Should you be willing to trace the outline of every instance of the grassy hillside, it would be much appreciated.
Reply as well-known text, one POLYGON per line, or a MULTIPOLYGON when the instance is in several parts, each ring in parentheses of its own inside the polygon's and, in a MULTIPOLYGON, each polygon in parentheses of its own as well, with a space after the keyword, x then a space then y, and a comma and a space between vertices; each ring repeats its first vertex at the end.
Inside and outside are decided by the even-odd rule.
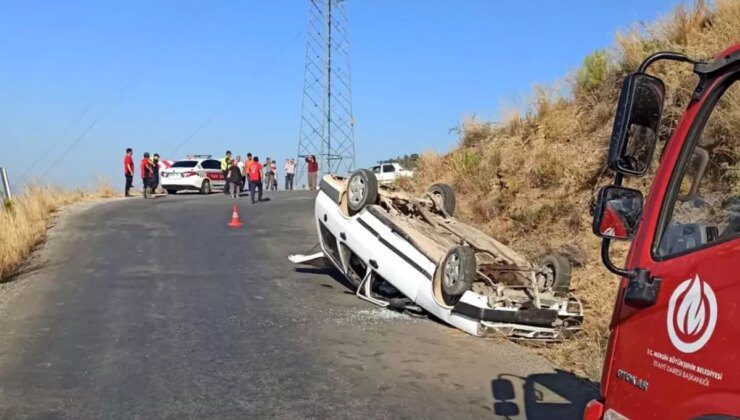
MULTIPOLYGON (((572 89, 567 97, 557 96, 547 87, 536 88, 531 105, 525 113, 511 111, 500 123, 466 120, 461 124, 461 139, 458 147, 444 156, 428 153, 423 154, 411 189, 421 190, 432 182, 447 182, 457 189, 459 216, 535 259, 554 250, 568 255, 574 264, 573 285, 585 305, 586 317, 583 333, 575 339, 542 351, 557 363, 595 379, 599 377, 604 349, 608 338, 608 326, 618 279, 603 268, 598 255, 599 241, 590 231, 590 208, 594 194, 600 186, 609 183, 612 175, 606 168, 605 160, 614 112, 622 78, 635 69, 646 56, 660 50, 678 51, 695 58, 708 59, 734 43, 740 42, 740 0, 718 0, 712 4, 697 2, 689 6, 678 6, 668 15, 649 25, 637 26, 616 36, 616 44, 613 48, 596 52, 585 58, 583 65, 569 80, 572 89)), ((663 138, 667 137, 687 103, 696 81, 688 64, 658 64, 650 72, 664 80, 667 88, 663 138)), ((725 176, 740 176, 738 144, 730 148, 725 176)), ((736 102, 727 112, 725 129, 740 131, 740 103, 736 102)), ((651 177, 631 182, 645 191, 651 177)), ((617 250, 615 257, 624 256, 624 250, 617 250)))

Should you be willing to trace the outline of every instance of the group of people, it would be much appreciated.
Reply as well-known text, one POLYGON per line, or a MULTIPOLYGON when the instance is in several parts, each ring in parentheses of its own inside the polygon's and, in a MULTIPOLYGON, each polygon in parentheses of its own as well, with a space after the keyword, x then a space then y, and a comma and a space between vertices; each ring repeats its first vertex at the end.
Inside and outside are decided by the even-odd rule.
MULTIPOLYGON (((263 190, 278 190, 278 170, 277 161, 268 157, 263 165, 259 162, 259 157, 248 153, 244 162, 239 154, 233 159, 231 151, 226 151, 225 155, 221 160, 221 170, 225 180, 224 193, 236 197, 248 187, 252 203, 262 200, 263 190)), ((152 156, 146 151, 139 164, 142 181, 144 198, 150 197, 159 185, 159 156, 156 152, 152 156)), ((133 179, 135 171, 133 152, 132 148, 127 148, 124 160, 124 171, 126 180, 125 191, 125 197, 131 197, 130 191, 133 185, 133 179)), ((306 156, 308 186, 309 190, 315 190, 317 186, 318 163, 315 156, 306 156)), ((284 166, 284 190, 293 190, 296 166, 296 159, 285 159, 284 166)))
MULTIPOLYGON (((263 165, 259 160, 259 156, 253 156, 252 153, 247 153, 246 160, 242 161, 241 154, 232 159, 232 152, 227 150, 221 161, 221 167, 226 183, 224 187, 224 194, 230 194, 234 199, 248 187, 252 203, 262 200, 263 190, 278 190, 278 170, 277 161, 268 157, 263 165)), ((293 190, 296 166, 296 159, 285 159, 284 166, 285 173, 284 190, 293 190)), ((305 157, 307 164, 309 189, 315 189, 318 169, 318 165, 315 155, 305 157)))
MULTIPOLYGON (((159 154, 155 153, 151 156, 148 152, 145 152, 139 164, 142 181, 144 198, 150 197, 159 185, 159 154)), ((133 185, 133 180, 135 169, 134 165, 133 152, 132 148, 127 148, 124 160, 124 169, 126 181, 125 192, 125 197, 131 197, 130 191, 133 185)))

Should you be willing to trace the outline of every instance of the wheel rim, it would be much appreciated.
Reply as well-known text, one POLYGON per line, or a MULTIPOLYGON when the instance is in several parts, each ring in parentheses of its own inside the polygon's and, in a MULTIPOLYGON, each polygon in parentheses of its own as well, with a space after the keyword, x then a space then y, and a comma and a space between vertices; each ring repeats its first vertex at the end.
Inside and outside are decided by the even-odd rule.
POLYGON ((364 179, 360 176, 356 176, 351 180, 348 193, 349 201, 355 205, 359 205, 365 197, 367 187, 364 179))
POLYGON ((434 203, 441 209, 445 208, 444 207, 444 198, 441 192, 437 191, 432 191, 431 196, 432 194, 433 200, 433 201, 437 201, 434 203))
POLYGON ((452 287, 457 284, 460 279, 460 259, 457 253, 452 253, 448 258, 445 264, 444 271, 443 281, 445 286, 452 287))
POLYGON ((210 183, 206 181, 204 184, 204 191, 206 194, 210 193, 210 183))
POLYGON ((536 277, 537 278, 538 286, 542 289, 546 289, 553 286, 554 280, 554 274, 555 276, 554 268, 548 264, 541 267, 539 272, 536 277))

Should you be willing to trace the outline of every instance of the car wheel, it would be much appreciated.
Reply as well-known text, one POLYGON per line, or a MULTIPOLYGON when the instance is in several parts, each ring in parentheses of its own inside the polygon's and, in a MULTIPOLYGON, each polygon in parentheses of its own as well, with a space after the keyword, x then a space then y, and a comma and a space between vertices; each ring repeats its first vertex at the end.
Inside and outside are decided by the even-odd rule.
POLYGON ((561 293, 566 293, 570 291, 571 275, 571 264, 567 259, 559 255, 547 255, 541 259, 538 272, 536 276, 538 286, 541 291, 550 290, 561 293))
POLYGON ((466 291, 471 289, 476 273, 477 263, 476 265, 475 253, 472 248, 465 246, 455 246, 448 252, 441 265, 442 273, 442 286, 445 293, 450 296, 460 296, 466 291))
POLYGON ((178 192, 176 190, 172 189, 166 189, 167 194, 170 195, 174 195, 178 192))
POLYGON ((434 196, 439 198, 442 204, 444 212, 451 216, 454 214, 456 206, 456 199, 454 191, 450 185, 442 183, 437 183, 429 187, 427 191, 430 195, 434 196))
POLYGON ((204 180, 201 187, 200 192, 201 194, 208 195, 211 193, 211 186, 209 180, 204 180))
POLYGON ((347 204, 350 215, 356 214, 368 205, 376 203, 378 198, 378 182, 376 176, 369 170, 365 169, 361 169, 353 172, 348 181, 347 194, 347 204))

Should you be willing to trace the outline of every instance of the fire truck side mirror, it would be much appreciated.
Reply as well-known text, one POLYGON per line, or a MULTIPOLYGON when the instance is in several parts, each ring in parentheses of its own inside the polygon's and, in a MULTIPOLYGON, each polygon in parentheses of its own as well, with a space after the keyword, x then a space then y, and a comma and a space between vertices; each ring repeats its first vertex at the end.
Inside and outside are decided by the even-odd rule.
POLYGON ((628 240, 632 239, 636 231, 638 222, 641 218, 644 200, 642 193, 638 190, 617 186, 606 186, 600 190, 594 214, 593 231, 598 237, 621 240, 628 240))
POLYGON ((641 176, 645 174, 649 168, 658 137, 661 117, 663 108, 665 88, 663 82, 659 79, 643 73, 634 73, 627 76, 624 80, 619 99, 612 132, 609 154, 609 166, 613 171, 626 175, 641 176))

